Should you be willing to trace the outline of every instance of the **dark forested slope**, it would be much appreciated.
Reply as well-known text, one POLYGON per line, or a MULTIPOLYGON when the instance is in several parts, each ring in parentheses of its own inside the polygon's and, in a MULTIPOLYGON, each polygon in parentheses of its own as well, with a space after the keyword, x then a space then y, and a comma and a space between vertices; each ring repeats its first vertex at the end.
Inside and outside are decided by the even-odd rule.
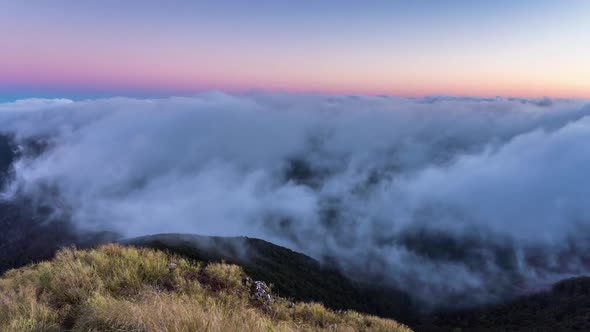
POLYGON ((407 294, 391 289, 375 289, 367 285, 352 281, 333 268, 322 265, 317 261, 307 256, 263 240, 244 237, 229 238, 174 234, 161 234, 124 241, 130 244, 165 250, 201 261, 224 261, 242 266, 247 273, 256 279, 264 280, 273 284, 273 290, 282 296, 300 301, 316 301, 334 309, 352 309, 363 312, 371 313, 386 317, 410 317, 413 308, 407 294))

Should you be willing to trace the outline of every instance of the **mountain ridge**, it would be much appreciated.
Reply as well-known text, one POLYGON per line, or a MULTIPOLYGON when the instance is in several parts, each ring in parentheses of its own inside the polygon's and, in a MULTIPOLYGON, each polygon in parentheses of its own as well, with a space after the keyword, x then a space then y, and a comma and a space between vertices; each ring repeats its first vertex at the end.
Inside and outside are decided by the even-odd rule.
POLYGON ((145 236, 121 241, 121 243, 169 251, 200 261, 223 261, 242 266, 246 272, 254 278, 272 283, 276 292, 281 296, 301 301, 316 301, 336 310, 351 309, 384 317, 413 317, 414 308, 408 295, 395 289, 376 289, 360 282, 351 280, 336 268, 320 262, 303 254, 260 239, 244 237, 211 237, 199 235, 177 234, 170 233, 145 236))

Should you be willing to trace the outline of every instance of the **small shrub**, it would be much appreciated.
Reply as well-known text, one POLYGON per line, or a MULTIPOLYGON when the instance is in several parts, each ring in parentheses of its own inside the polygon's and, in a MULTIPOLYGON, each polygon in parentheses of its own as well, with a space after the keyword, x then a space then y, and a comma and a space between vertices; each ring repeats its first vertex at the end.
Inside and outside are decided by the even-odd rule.
POLYGON ((239 288, 242 284, 242 280, 245 274, 240 266, 222 263, 209 263, 205 268, 204 272, 211 282, 223 288, 232 289, 239 288))

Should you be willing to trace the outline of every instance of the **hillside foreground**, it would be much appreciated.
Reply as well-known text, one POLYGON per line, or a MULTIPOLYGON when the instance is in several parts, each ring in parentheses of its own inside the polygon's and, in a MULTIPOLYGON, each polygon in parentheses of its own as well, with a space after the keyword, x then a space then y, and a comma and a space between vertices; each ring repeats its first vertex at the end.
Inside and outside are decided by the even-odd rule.
POLYGON ((392 320, 365 315, 352 311, 336 311, 325 308, 322 304, 305 302, 292 303, 287 299, 276 296, 262 283, 250 279, 240 266, 223 263, 206 263, 194 261, 157 250, 108 244, 91 250, 61 249, 53 260, 6 272, 0 280, 0 331, 263 331, 412 331, 407 327, 392 320), (270 296, 260 296, 259 291, 270 296))

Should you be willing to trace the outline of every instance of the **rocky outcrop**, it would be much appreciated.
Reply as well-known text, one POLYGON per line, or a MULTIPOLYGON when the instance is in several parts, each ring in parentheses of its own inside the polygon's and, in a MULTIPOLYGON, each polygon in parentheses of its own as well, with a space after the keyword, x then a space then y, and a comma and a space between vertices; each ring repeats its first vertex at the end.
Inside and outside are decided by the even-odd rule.
POLYGON ((270 310, 272 302, 271 290, 269 286, 263 281, 255 281, 248 277, 243 280, 245 285, 249 288, 250 292, 250 296, 252 300, 256 302, 265 310, 270 310))

